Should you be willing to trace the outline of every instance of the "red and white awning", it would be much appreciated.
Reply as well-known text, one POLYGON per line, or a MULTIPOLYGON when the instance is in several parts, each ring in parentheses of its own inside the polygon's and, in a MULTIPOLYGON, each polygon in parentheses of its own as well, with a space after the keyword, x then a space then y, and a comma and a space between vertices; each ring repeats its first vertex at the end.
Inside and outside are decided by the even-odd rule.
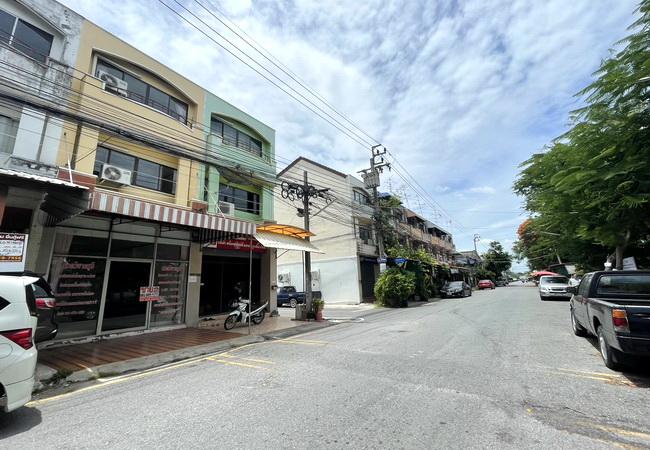
POLYGON ((216 238, 219 233, 210 233, 211 231, 237 235, 253 235, 257 229, 255 223, 215 214, 196 212, 188 208, 145 200, 109 191, 95 190, 92 194, 89 209, 119 215, 139 218, 145 220, 172 224, 200 229, 201 241, 208 242, 216 238))

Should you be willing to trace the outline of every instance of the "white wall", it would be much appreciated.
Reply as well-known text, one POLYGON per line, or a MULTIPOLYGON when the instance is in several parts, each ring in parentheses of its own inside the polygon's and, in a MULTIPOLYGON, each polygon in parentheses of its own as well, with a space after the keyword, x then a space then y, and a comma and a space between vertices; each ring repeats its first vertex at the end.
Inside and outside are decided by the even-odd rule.
MULTIPOLYGON (((312 261, 312 271, 320 270, 320 289, 325 303, 346 304, 359 304, 361 300, 358 260, 356 256, 352 257, 325 260, 312 261)), ((301 263, 282 264, 278 264, 277 270, 278 274, 291 273, 291 285, 295 286, 297 290, 302 291, 303 287, 303 268, 301 263)))

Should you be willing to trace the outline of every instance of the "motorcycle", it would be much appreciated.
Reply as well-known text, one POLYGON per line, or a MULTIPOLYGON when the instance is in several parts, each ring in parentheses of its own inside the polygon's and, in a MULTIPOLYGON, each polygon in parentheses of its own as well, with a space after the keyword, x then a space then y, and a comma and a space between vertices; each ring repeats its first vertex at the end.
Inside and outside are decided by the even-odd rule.
MULTIPOLYGON (((249 318, 248 307, 251 300, 243 299, 239 299, 232 304, 234 309, 229 314, 224 323, 225 330, 230 330, 239 322, 248 323, 249 318)), ((269 302, 267 302, 250 313, 250 318, 252 323, 258 325, 264 320, 266 311, 265 310, 269 302)))

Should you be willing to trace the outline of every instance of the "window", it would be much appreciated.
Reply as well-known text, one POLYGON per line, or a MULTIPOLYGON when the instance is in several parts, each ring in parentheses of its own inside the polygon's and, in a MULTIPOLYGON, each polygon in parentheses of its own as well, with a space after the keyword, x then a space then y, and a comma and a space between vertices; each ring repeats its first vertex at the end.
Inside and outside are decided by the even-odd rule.
POLYGON ((0 116, 0 153, 13 153, 13 151, 17 129, 18 122, 12 118, 4 116, 0 116))
POLYGON ((139 158, 117 151, 102 147, 98 147, 96 151, 96 156, 93 173, 98 176, 101 175, 102 167, 105 164, 113 165, 133 172, 131 182, 134 185, 171 194, 175 194, 176 173, 176 169, 171 168, 154 162, 139 158))
POLYGON ((0 10, 0 41, 7 43, 25 54, 41 62, 46 62, 50 52, 53 40, 52 35, 4 11, 0 10))
POLYGON ((260 207, 259 194, 222 184, 220 184, 219 191, 219 200, 221 201, 233 203, 235 205, 235 209, 241 211, 253 214, 260 214, 260 207))
POLYGON ((370 204, 369 197, 365 194, 359 191, 355 190, 353 191, 354 201, 362 205, 366 205, 370 204))
POLYGON ((224 144, 234 146, 245 150, 262 157, 262 142, 259 140, 245 133, 240 131, 218 119, 211 119, 211 130, 212 134, 221 136, 224 144))
POLYGON ((101 59, 97 61, 96 76, 99 76, 99 71, 107 72, 118 78, 127 82, 127 97, 139 103, 145 104, 163 113, 168 115, 181 122, 187 124, 188 112, 188 105, 184 102, 146 83, 140 79, 128 73, 101 59))
POLYGON ((370 228, 365 226, 359 226, 358 229, 359 237, 365 244, 369 244, 372 240, 372 233, 370 228))

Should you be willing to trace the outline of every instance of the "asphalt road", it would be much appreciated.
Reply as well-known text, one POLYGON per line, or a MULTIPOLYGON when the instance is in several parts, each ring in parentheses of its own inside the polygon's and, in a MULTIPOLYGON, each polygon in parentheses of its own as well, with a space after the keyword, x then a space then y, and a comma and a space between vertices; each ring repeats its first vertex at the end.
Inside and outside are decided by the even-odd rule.
POLYGON ((508 287, 476 293, 471 298, 442 300, 417 307, 372 314, 359 323, 344 323, 304 335, 244 347, 222 354, 94 385, 72 393, 43 399, 0 419, 0 447, 5 448, 281 448, 581 448, 650 448, 650 377, 646 374, 620 374, 605 369, 592 342, 571 334, 566 302, 540 302, 533 287, 508 287))

